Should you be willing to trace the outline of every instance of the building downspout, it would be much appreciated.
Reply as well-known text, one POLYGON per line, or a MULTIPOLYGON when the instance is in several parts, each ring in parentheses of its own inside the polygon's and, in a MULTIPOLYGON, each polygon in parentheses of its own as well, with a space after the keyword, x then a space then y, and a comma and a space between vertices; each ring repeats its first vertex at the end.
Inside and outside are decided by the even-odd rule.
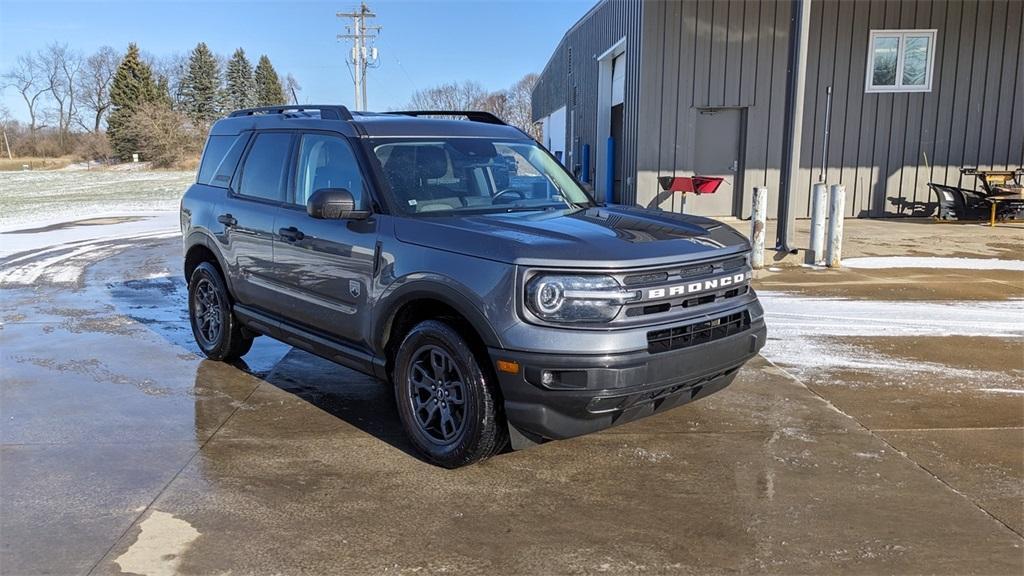
POLYGON ((787 252, 795 252, 792 240, 795 218, 792 199, 798 192, 796 177, 800 164, 800 154, 804 108, 805 79, 808 54, 808 43, 810 22, 811 0, 792 0, 791 32, 789 46, 789 63, 783 139, 783 162, 780 181, 780 192, 778 202, 776 250, 787 252))

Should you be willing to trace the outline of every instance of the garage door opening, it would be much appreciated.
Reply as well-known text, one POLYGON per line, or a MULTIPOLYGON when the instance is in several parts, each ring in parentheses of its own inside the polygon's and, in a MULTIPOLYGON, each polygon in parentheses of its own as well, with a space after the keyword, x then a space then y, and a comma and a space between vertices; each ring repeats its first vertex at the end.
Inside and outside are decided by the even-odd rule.
POLYGON ((598 57, 598 113, 597 150, 594 175, 593 180, 597 197, 611 202, 619 202, 622 197, 623 172, 622 167, 622 140, 623 130, 625 79, 626 73, 625 38, 622 38, 598 57))

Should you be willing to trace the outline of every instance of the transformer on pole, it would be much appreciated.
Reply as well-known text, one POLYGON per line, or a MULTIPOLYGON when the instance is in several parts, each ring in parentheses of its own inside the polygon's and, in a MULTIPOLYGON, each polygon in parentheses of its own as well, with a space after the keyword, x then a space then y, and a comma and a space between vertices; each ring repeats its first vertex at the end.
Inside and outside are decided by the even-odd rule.
POLYGON ((353 68, 353 77, 355 93, 355 110, 365 111, 367 107, 366 73, 368 68, 374 68, 379 66, 378 52, 373 43, 382 27, 378 25, 368 25, 367 21, 377 16, 368 7, 364 1, 357 11, 336 13, 337 18, 351 18, 353 23, 346 25, 347 34, 339 34, 336 39, 350 41, 352 45, 349 56, 349 61, 353 68))

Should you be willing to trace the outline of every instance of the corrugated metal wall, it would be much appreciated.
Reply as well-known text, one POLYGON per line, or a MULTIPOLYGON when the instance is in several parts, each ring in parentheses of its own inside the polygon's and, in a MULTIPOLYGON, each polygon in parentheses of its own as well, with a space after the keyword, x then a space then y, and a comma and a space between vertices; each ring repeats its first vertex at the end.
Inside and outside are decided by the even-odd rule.
MULTIPOLYGON (((724 0, 648 1, 644 11, 642 48, 640 133, 648 136, 640 140, 638 159, 638 199, 640 204, 678 212, 681 204, 677 195, 661 193, 656 179, 660 175, 692 175, 695 142, 693 136, 698 108, 741 108, 745 110, 746 125, 741 162, 742 176, 733 184, 745 189, 756 184, 777 189, 782 152, 782 111, 784 105, 790 2, 724 0)), ((687 211, 702 213, 700 198, 687 203, 687 211)), ((741 212, 749 212, 748 197, 741 212)), ((776 198, 772 198, 770 209, 774 213, 776 198)))
MULTIPOLYGON (((957 183, 962 165, 997 169, 1024 164, 1024 80, 1022 46, 1024 3, 1014 0, 812 0, 799 192, 793 202, 798 216, 808 215, 810 187, 821 172, 827 86, 834 87, 826 181, 846 185, 850 216, 923 215, 934 209, 927 182, 957 183), (869 33, 872 29, 937 29, 932 91, 923 93, 865 93, 869 33)), ((787 1, 685 0, 648 2, 644 17, 640 133, 660 132, 660 137, 641 141, 638 161, 640 202, 675 209, 672 199, 657 198, 657 175, 683 173, 692 165, 693 142, 689 140, 697 107, 742 107, 746 109, 742 187, 738 215, 748 216, 751 187, 768 185, 774 213, 782 154, 782 126, 791 3, 787 1)), ((699 199, 687 206, 700 211, 699 199)))
POLYGON ((566 134, 567 154, 571 154, 571 166, 580 163, 583 142, 590 145, 590 181, 593 182, 597 151, 598 67, 597 58, 622 38, 626 38, 625 52, 626 68, 622 158, 624 174, 630 175, 624 181, 622 203, 636 203, 634 175, 636 171, 638 112, 638 95, 640 88, 640 26, 643 3, 639 0, 605 0, 597 5, 568 32, 558 46, 541 75, 533 94, 532 106, 534 119, 540 119, 564 105, 567 107, 566 134))
MULTIPOLYGON (((804 131, 798 182, 803 186, 793 202, 799 216, 807 215, 810 186, 821 170, 826 88, 834 88, 828 158, 827 182, 847 185, 849 215, 866 216, 927 213, 932 208, 927 181, 957 183, 961 165, 1000 168, 1024 165, 1024 1, 1010 0, 813 0, 805 101, 804 131), (937 29, 932 90, 926 93, 864 93, 868 44, 871 29, 937 29)), ((749 216, 750 187, 768 185, 774 214, 779 185, 791 2, 787 0, 656 0, 643 3, 640 76, 636 130, 636 202, 678 211, 677 199, 658 195, 657 175, 687 175, 693 159, 693 129, 698 108, 733 107, 745 109, 741 186, 744 190, 737 214, 749 216)), ((577 69, 577 102, 586 102, 590 117, 581 121, 592 131, 576 133, 589 138, 596 123, 597 63, 590 61, 587 72, 577 69)), ((589 41, 593 31, 585 18, 560 46, 589 41)), ((552 110, 566 101, 545 84, 541 100, 552 110)), ((541 82, 565 77, 549 65, 541 82)), ((700 212, 699 198, 686 208, 700 212)), ((639 79, 631 72, 627 87, 639 79)))
MULTIPOLYGON (((926 186, 929 180, 955 184, 964 165, 995 169, 1024 164, 1024 48, 1022 44, 1024 4, 1018 0, 970 1, 952 0, 850 1, 820 3, 812 13, 811 57, 808 71, 802 158, 810 157, 809 166, 821 166, 826 86, 835 86, 828 161, 828 181, 846 185, 850 215, 929 214, 935 200, 926 186), (932 88, 931 92, 869 94, 864 91, 869 31, 873 29, 937 29, 932 88)), ((821 168, 803 169, 800 181, 810 184, 821 168)), ((797 205, 806 213, 806 199, 797 205)))

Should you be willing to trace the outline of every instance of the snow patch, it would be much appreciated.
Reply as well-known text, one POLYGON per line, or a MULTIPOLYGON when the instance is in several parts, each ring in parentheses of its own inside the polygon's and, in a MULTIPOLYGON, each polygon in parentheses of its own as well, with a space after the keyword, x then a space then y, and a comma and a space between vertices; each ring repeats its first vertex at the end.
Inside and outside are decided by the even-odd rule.
POLYGON ((1024 338, 1024 307, 1021 300, 963 303, 953 302, 876 301, 810 297, 767 291, 758 293, 767 317, 768 340, 761 353, 772 362, 791 367, 798 371, 806 369, 823 370, 833 369, 933 373, 970 380, 986 374, 980 371, 952 368, 942 364, 911 360, 865 351, 862 347, 831 341, 828 337, 865 337, 980 336, 1014 338, 1024 338))
POLYGON ((881 269, 904 268, 992 270, 1024 271, 1024 260, 1005 260, 990 258, 932 257, 889 256, 887 257, 862 257, 843 259, 842 266, 854 269, 881 269))

